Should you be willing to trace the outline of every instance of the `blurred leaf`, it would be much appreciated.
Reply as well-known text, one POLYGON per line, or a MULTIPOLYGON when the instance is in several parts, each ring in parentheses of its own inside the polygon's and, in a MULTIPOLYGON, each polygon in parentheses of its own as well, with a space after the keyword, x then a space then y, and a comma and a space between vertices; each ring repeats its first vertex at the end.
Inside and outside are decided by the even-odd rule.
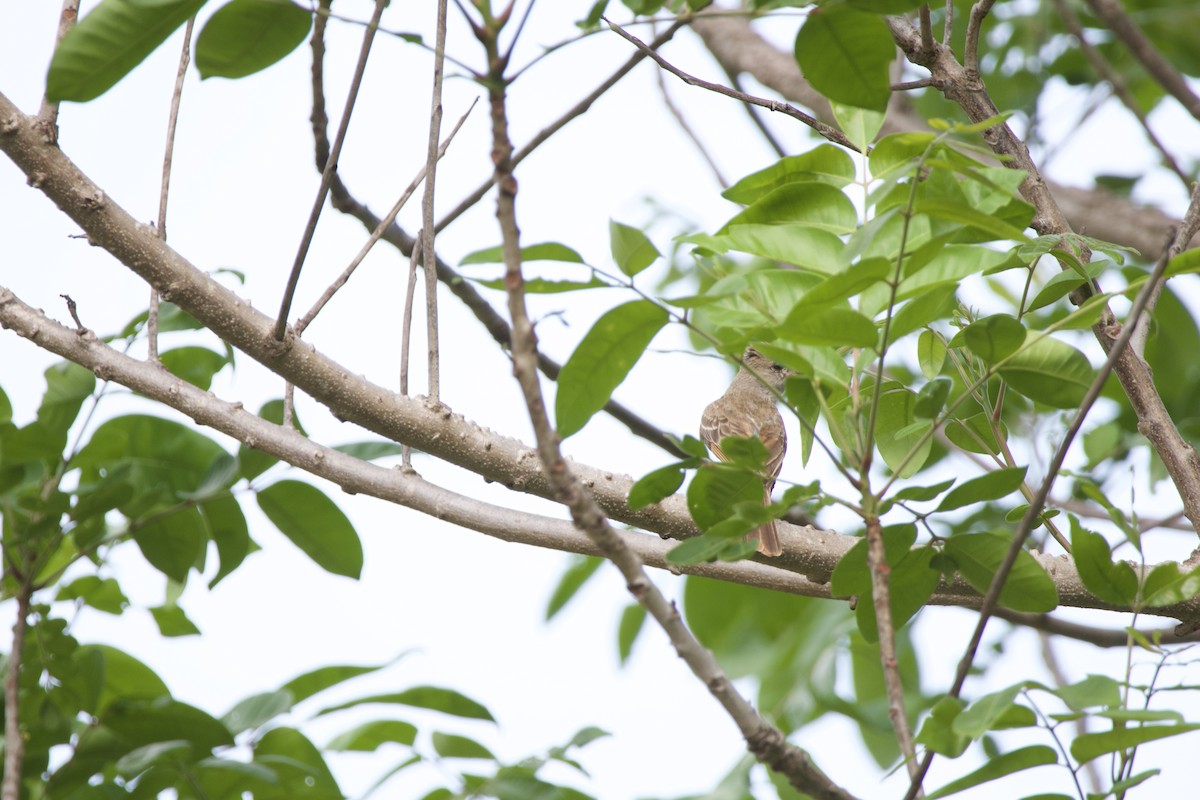
POLYGON ((924 330, 918 338, 918 358, 922 374, 929 380, 933 380, 940 375, 946 358, 946 348, 942 339, 931 330, 924 330))
POLYGON ((228 364, 229 360, 225 355, 203 347, 190 346, 172 349, 160 354, 160 361, 168 371, 187 382, 207 391, 211 386, 212 378, 228 364))
POLYGON ((354 527, 343 511, 319 489, 300 481, 283 480, 258 491, 256 496, 260 507, 273 524, 316 563, 328 572, 356 579, 360 576, 363 562, 362 546, 354 527))
POLYGON ((1115 707, 1121 704, 1122 684, 1108 676, 1090 675, 1088 677, 1076 683, 1060 687, 1051 691, 1072 709, 1077 711, 1092 707, 1115 707))
MULTIPOLYGON (((521 262, 546 261, 551 261, 584 264, 585 262, 578 252, 564 245, 554 242, 550 242, 526 246, 520 249, 521 262)), ((504 263, 503 246, 497 246, 476 251, 460 259, 459 265, 464 266, 489 263, 504 263)))
POLYGON ((353 678, 375 672, 388 665, 386 664, 365 666, 351 665, 333 665, 319 668, 300 675, 280 687, 280 691, 287 692, 293 697, 295 703, 301 702, 323 691, 353 678))
POLYGON ((967 346, 988 364, 993 364, 1006 358, 1017 350, 1024 343, 1026 336, 1026 328, 1013 317, 1002 314, 996 314, 973 323, 964 329, 961 334, 967 346))
POLYGON ((946 403, 953 385, 951 379, 938 377, 923 386, 917 396, 913 411, 915 417, 923 419, 934 419, 940 414, 946 403))
POLYGON ((1165 562, 1156 566, 1145 579, 1142 589, 1142 599, 1147 606, 1156 607, 1187 602, 1200 594, 1200 566, 1184 573, 1176 562, 1165 562))
MULTIPOLYGON (((528 294, 555 294, 583 290, 601 288, 613 288, 613 285, 594 277, 586 281, 573 281, 565 280, 559 281, 536 278, 525 278, 522 285, 523 291, 528 294)), ((499 291, 508 291, 503 279, 486 280, 482 279, 470 279, 480 285, 499 291)))
POLYGON ((261 727, 277 717, 291 710, 295 701, 293 695, 285 689, 252 695, 239 702, 222 717, 222 722, 235 736, 244 732, 254 730, 261 727))
POLYGON ((915 738, 916 743, 925 745, 930 751, 952 758, 960 757, 971 742, 970 738, 955 731, 953 724, 963 709, 963 700, 945 695, 938 701, 922 724, 915 738))
POLYGON ((196 66, 202 77, 242 78, 267 68, 287 56, 303 42, 312 26, 312 12, 287 0, 231 0, 216 11, 207 21, 197 37, 195 45, 196 66))
POLYGON ((849 155, 842 149, 830 144, 821 144, 799 155, 785 157, 769 167, 747 176, 722 192, 722 196, 733 202, 748 205, 773 190, 785 184, 796 183, 824 182, 839 188, 855 180, 855 166, 849 155))
POLYGON ((945 432, 949 440, 964 451, 989 455, 998 455, 1001 450, 996 434, 996 428, 999 428, 1002 438, 1007 442, 1007 430, 1003 422, 993 422, 988 413, 980 412, 965 419, 955 419, 948 422, 945 428, 945 432))
MULTIPOLYGON (((349 751, 372 752, 378 749, 382 744, 395 743, 410 746, 414 743, 418 729, 410 723, 397 720, 378 720, 364 723, 335 737, 326 745, 326 749, 336 751, 349 751)), ((436 749, 436 738, 442 734, 434 733, 436 749)))
POLYGON ((701 467, 689 485, 687 492, 688 507, 693 520, 701 530, 707 530, 736 514, 734 506, 740 503, 761 503, 763 499, 763 480, 751 471, 713 465, 706 465, 701 467))
POLYGON ((153 516, 149 522, 134 529, 133 537, 146 560, 166 576, 179 583, 185 583, 192 567, 201 565, 207 542, 207 531, 198 508, 181 506, 162 515, 153 516))
MULTIPOLYGON (((241 476, 250 482, 279 461, 275 457, 242 444, 239 447, 238 458, 241 476)), ((258 413, 259 417, 277 425, 282 425, 283 419, 284 404, 282 399, 274 399, 263 404, 258 413)), ((294 425, 301 434, 307 435, 297 418, 293 416, 294 425)))
POLYGON ((928 425, 922 430, 912 430, 911 426, 917 421, 915 411, 918 401, 917 395, 906 388, 887 388, 880 394, 876 420, 875 443, 884 461, 888 467, 901 477, 911 477, 922 468, 932 449, 933 439, 928 434, 928 425))
POLYGON ((152 700, 118 702, 109 707, 100 718, 103 725, 136 745, 177 740, 185 740, 203 751, 234 744, 233 736, 223 724, 198 708, 176 701, 168 697, 160 697, 152 700))
POLYGON ((274 793, 255 792, 256 800, 261 796, 266 800, 284 800, 295 797, 312 798, 322 800, 340 800, 345 797, 328 767, 320 751, 297 729, 286 727, 277 727, 266 732, 254 745, 254 762, 275 771, 279 778, 278 787, 274 793))
POLYGON ((877 327, 871 320, 858 312, 842 308, 814 308, 797 305, 777 331, 779 336, 788 341, 811 345, 819 345, 863 347, 874 347, 878 337, 877 327))
POLYGON ((605 563, 605 559, 599 557, 578 555, 573 557, 572 562, 564 572, 547 605, 545 619, 548 621, 558 614, 577 593, 582 586, 594 575, 601 565, 605 563))
POLYGON ((487 708, 455 690, 431 686, 418 686, 396 693, 372 695, 325 708, 318 713, 323 715, 340 710, 366 704, 398 704, 428 709, 455 716, 472 719, 496 721, 487 708))
POLYGON ((95 575, 85 575, 59 588, 56 599, 60 601, 77 599, 98 610, 115 615, 120 615, 129 604, 129 600, 122 591, 118 582, 112 578, 101 578, 95 575))
POLYGON ((605 313, 588 332, 564 365, 559 375, 555 409, 559 436, 565 438, 581 430, 588 420, 608 402, 613 392, 625 378, 651 341, 668 320, 667 312, 649 300, 635 300, 616 307, 605 313))
POLYGON ((835 187, 820 183, 785 184, 767 193, 729 220, 719 231, 719 235, 746 235, 749 231, 738 231, 741 225, 761 225, 776 226, 794 223, 839 236, 853 232, 857 227, 857 213, 852 203, 844 193, 835 187))
POLYGON ((1022 770, 1058 763, 1057 753, 1050 747, 1043 745, 1034 745, 991 758, 984 766, 926 796, 928 800, 936 800, 1022 770))
POLYGON ((634 602, 627 605, 622 613, 618 629, 618 649, 619 661, 623 665, 627 662, 631 654, 634 643, 643 626, 646 616, 646 608, 639 603, 634 602))
POLYGON ((200 634, 200 630, 195 625, 186 615, 182 608, 174 604, 169 604, 157 607, 153 607, 149 609, 159 629, 160 634, 165 637, 175 637, 200 634))
POLYGON ((635 276, 649 266, 660 257, 660 254, 646 235, 639 229, 614 221, 610 221, 610 242, 613 259, 620 270, 626 275, 631 277, 635 276))
POLYGON ((103 94, 152 53, 169 36, 204 5, 205 0, 104 0, 74 26, 69 28, 53 55, 47 77, 46 96, 52 102, 65 101, 87 102, 103 94))
POLYGON ((3 460, 10 464, 32 461, 55 463, 62 459, 67 445, 68 433, 76 418, 83 403, 95 389, 95 377, 89 370, 70 362, 59 362, 46 369, 44 375, 47 387, 38 409, 36 421, 19 429, 9 429, 3 440, 3 460))
POLYGON ((443 733, 435 731, 432 735, 432 742, 435 752, 443 758, 488 759, 495 760, 495 756, 485 747, 474 740, 464 736, 443 733))
POLYGON ((402 455, 403 449, 401 445, 394 442, 377 440, 341 444, 333 447, 337 451, 365 461, 371 461, 388 457, 394 457, 402 455))
POLYGON ((1070 747, 1071 755, 1081 764, 1105 754, 1126 750, 1151 741, 1200 730, 1200 724, 1158 725, 1115 729, 1107 732, 1082 734, 1073 739, 1070 747))

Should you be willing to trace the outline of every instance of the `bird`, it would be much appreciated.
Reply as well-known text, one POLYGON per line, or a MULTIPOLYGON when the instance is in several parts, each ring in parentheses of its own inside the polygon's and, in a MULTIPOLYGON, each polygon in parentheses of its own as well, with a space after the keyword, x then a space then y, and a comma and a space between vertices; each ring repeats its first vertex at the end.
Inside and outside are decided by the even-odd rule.
MULTIPOLYGON (((757 437, 766 447, 768 454, 764 467, 763 482, 764 486, 763 503, 769 506, 773 488, 781 468, 787 445, 786 431, 772 391, 781 392, 787 379, 793 372, 750 347, 744 353, 741 366, 724 394, 705 408, 700 422, 700 437, 711 453, 720 461, 729 461, 720 448, 725 437, 757 437)), ((746 541, 758 540, 757 551, 767 556, 779 556, 782 552, 775 519, 745 536, 746 541)))

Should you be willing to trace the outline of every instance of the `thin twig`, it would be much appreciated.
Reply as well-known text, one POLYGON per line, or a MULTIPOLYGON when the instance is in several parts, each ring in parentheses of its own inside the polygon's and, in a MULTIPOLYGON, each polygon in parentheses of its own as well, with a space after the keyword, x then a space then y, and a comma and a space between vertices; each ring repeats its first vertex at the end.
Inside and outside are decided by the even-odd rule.
MULTIPOLYGON (((787 151, 772 132, 754 104, 744 103, 742 106, 774 152, 781 158, 787 156, 787 151)), ((740 92, 743 91, 739 76, 723 64, 722 68, 725 72, 731 87, 740 92)))
POLYGON ((933 34, 930 9, 928 3, 923 3, 918 10, 918 20, 920 33, 923 46, 927 51, 933 49, 935 41, 933 34))
MULTIPOLYGON (((338 291, 345 285, 376 243, 385 236, 404 206, 427 175, 427 165, 423 165, 386 215, 375 223, 367 240, 341 274, 331 283, 314 304, 312 308, 299 319, 294 327, 297 337, 302 334, 338 291)), ((437 150, 436 159, 442 158, 456 135, 477 103, 477 98, 460 118, 437 150)), ((335 180, 333 186, 334 193, 339 182, 335 180)))
POLYGON ((949 47, 952 40, 953 34, 954 10, 954 0, 946 0, 944 12, 942 45, 949 47))
POLYGON ((78 315, 77 304, 70 295, 64 294, 59 295, 65 302, 67 306, 69 314, 76 325, 76 333, 80 335, 86 334, 88 330, 82 323, 78 315))
POLYGON ((694 77, 671 64, 651 47, 606 18, 604 19, 611 29, 632 44, 666 70, 677 76, 686 83, 726 96, 744 103, 749 103, 788 115, 804 123, 828 140, 858 152, 857 146, 838 130, 808 114, 784 102, 762 98, 694 77))
POLYGON ((365 29, 361 47, 337 133, 330 154, 325 163, 318 192, 309 216, 285 289, 273 334, 276 341, 282 341, 286 332, 287 320, 302 268, 316 228, 317 223, 332 181, 361 84, 367 61, 382 12, 387 4, 387 0, 376 0, 373 16, 365 29))
POLYGON ((689 124, 681 109, 674 103, 664 79, 662 70, 655 70, 655 77, 666 107, 685 136, 690 139, 699 154, 711 170, 718 184, 724 189, 730 185, 712 156, 697 133, 689 124))
MULTIPOLYGON (((411 341, 412 315, 413 310, 419 251, 417 247, 412 247, 409 261, 402 321, 399 387, 400 395, 408 396, 411 341)), ((405 443, 402 447, 402 463, 405 468, 411 468, 411 447, 405 443)))
MULTIPOLYGON (((49 101, 44 95, 37 116, 37 124, 50 143, 57 143, 59 137, 58 118, 59 103, 49 101)), ((79 0, 63 0, 56 31, 55 44, 55 50, 66 34, 77 22, 79 6, 79 0)))
POLYGON ((426 165, 426 175, 422 205, 421 258, 425 276, 426 332, 428 351, 428 396, 437 403, 440 397, 440 379, 437 300, 437 278, 434 243, 436 235, 434 213, 434 203, 442 111, 442 89, 445 53, 447 14, 447 0, 438 0, 430 119, 426 165))
POLYGON ((1192 91, 1183 75, 1158 51, 1150 40, 1116 0, 1087 0, 1088 5, 1108 26, 1111 30, 1165 91, 1176 99, 1195 119, 1200 119, 1200 97, 1192 91))
MULTIPOLYGON (((1192 178, 1181 167, 1162 141, 1157 137, 1150 126, 1149 121, 1140 104, 1129 89, 1125 80, 1108 62, 1104 57, 1088 40, 1079 19, 1065 0, 1053 0, 1067 30, 1079 43, 1081 51, 1098 75, 1111 86, 1113 92, 1138 121, 1152 146, 1159 152, 1166 166, 1178 176, 1186 189, 1191 186, 1192 178)), ((1135 335, 1134 350, 1141 355, 1143 351, 1139 346, 1135 335)), ((1155 303, 1151 302, 1149 309, 1153 309, 1155 303)))
POLYGON ((977 74, 979 69, 978 46, 982 28, 982 23, 996 0, 979 0, 972 7, 969 13, 968 22, 965 38, 965 48, 963 62, 964 67, 971 73, 977 74))
MULTIPOLYGON (((185 28, 176 78, 171 99, 164 152, 157 223, 156 230, 160 239, 166 242, 167 236, 167 212, 174 147, 182 93, 190 59, 190 42, 194 26, 195 16, 188 18, 185 28)), ((153 362, 158 362, 158 331, 159 293, 156 287, 151 286, 146 328, 147 334, 147 359, 153 362)))
POLYGON ((581 483, 562 456, 557 435, 549 420, 539 380, 536 337, 525 304, 524 283, 516 209, 517 184, 513 176, 512 146, 508 131, 503 58, 499 53, 496 41, 499 31, 488 31, 480 37, 493 70, 488 79, 493 135, 493 153, 498 191, 496 216, 500 227, 513 336, 512 358, 514 374, 523 392, 536 439, 538 456, 554 487, 556 499, 569 509, 575 525, 584 531, 621 572, 632 595, 663 628, 678 653, 739 726, 753 755, 785 776, 799 790, 819 798, 845 798, 849 795, 816 768, 807 753, 788 743, 781 730, 769 724, 737 690, 718 665, 712 653, 697 641, 672 603, 667 600, 649 578, 638 555, 623 545, 589 490, 581 483))
POLYGON ((872 594, 880 652, 880 657, 888 703, 889 717, 910 777, 916 779, 917 762, 915 749, 904 700, 904 689, 900 678, 895 636, 895 629, 891 613, 889 580, 890 568, 887 562, 882 529, 879 521, 876 517, 867 520, 866 533, 868 544, 867 561, 872 583, 872 594))
MULTIPOLYGON (((1149 278, 1136 297, 1126 321, 1119 334, 1108 349, 1107 357, 1080 404, 1074 418, 1047 467, 1046 476, 1027 508, 1014 534, 1013 539, 984 596, 975 630, 958 666, 955 680, 947 696, 959 697, 968 676, 988 621, 1006 581, 1039 517, 1072 443, 1129 341, 1156 285, 1162 278, 1171 259, 1184 249, 1200 225, 1200 184, 1194 190, 1189 207, 1171 245, 1163 252, 1149 278)), ((906 796, 906 800, 913 800, 934 756, 931 750, 923 760, 906 796)))

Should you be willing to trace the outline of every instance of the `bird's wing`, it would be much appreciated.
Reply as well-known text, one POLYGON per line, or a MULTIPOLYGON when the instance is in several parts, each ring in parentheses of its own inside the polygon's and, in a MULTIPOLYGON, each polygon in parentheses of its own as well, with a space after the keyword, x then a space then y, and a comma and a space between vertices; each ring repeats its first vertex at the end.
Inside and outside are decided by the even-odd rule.
POLYGON ((724 461, 728 460, 720 449, 720 442, 727 437, 752 437, 760 435, 758 427, 743 415, 731 416, 713 403, 703 413, 700 426, 700 438, 718 460, 724 461))

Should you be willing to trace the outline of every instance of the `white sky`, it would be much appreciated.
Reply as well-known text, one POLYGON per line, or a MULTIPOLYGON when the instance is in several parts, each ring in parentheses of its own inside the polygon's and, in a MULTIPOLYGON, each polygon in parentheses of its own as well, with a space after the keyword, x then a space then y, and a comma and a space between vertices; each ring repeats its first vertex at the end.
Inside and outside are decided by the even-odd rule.
MULTIPOLYGON (((319 744, 361 719, 392 716, 479 738, 504 759, 515 760, 563 742, 582 726, 597 725, 615 734, 580 754, 595 780, 579 786, 601 798, 671 795, 708 790, 744 752, 738 731, 671 651, 662 633, 648 626, 627 669, 616 669, 615 622, 628 599, 617 573, 606 569, 559 619, 543 625, 542 609, 567 559, 562 554, 503 544, 372 499, 345 496, 326 486, 354 521, 364 542, 367 562, 361 582, 327 576, 265 522, 250 497, 243 498, 253 535, 264 548, 210 594, 195 580, 181 602, 204 636, 162 640, 144 608, 162 603, 163 579, 129 546, 105 569, 118 575, 135 608, 118 618, 85 609, 73 629, 82 642, 112 642, 153 666, 179 698, 219 715, 244 696, 272 689, 305 670, 332 663, 378 663, 415 649, 398 664, 335 695, 338 699, 428 683, 456 688, 486 704, 500 721, 499 729, 398 708, 321 721, 304 727, 319 744)), ((193 68, 184 94, 168 223, 169 242, 200 268, 234 267, 248 274, 243 294, 273 314, 317 185, 308 125, 308 54, 306 46, 280 64, 245 81, 198 81, 193 68)), ((703 228, 717 226, 734 211, 664 108, 649 65, 644 65, 520 167, 519 219, 525 243, 559 240, 606 267, 608 219, 639 225, 651 218, 647 197, 703 228)), ((65 321, 61 292, 74 297, 84 324, 101 333, 114 331, 145 307, 147 290, 127 269, 72 235, 78 231, 5 160, 0 160, 0 235, 6 250, 1 281, 26 301, 65 321)), ((181 37, 178 33, 130 77, 95 102, 63 108, 61 147, 118 203, 143 220, 155 218, 165 122, 181 37)), ((382 214, 424 161, 430 57, 416 47, 379 37, 341 164, 341 174, 360 199, 382 214)), ((382 385, 396 385, 403 258, 381 244, 307 335, 321 350, 382 385)), ((528 421, 507 364, 475 321, 442 291, 443 398, 455 411, 498 431, 530 440, 528 421)), ((673 331, 661 337, 617 397, 671 431, 691 432, 705 403, 720 392, 727 373, 721 364, 672 352, 687 342, 673 331)), ((518 147, 627 58, 631 49, 612 34, 576 43, 530 71, 511 91, 512 136, 518 147)), ((10 5, 0 32, 0 89, 29 113, 37 110, 57 12, 53 2, 10 5)), ((731 102, 672 81, 669 89, 732 180, 774 160, 741 111, 731 102)), ((1114 148, 1114 137, 1139 141, 1117 114, 1091 119, 1053 165, 1055 177, 1142 170, 1154 159, 1136 146, 1114 148), (1104 147, 1089 144, 1093 125, 1107 126, 1104 147)), ((878 775, 849 724, 829 717, 797 736, 832 777, 863 797, 883 797, 878 775)), ((584 462, 639 476, 668 458, 603 416, 566 444, 567 453, 584 462)), ((487 108, 480 103, 439 167, 439 208, 448 209, 489 174, 487 108)), ((356 252, 365 234, 358 223, 326 209, 296 300, 301 313, 356 252)), ((619 301, 616 291, 531 301, 544 320, 538 329, 544 350, 562 361, 602 309, 619 301)), ((0 384, 13 400, 19 423, 32 418, 44 386, 34 379, 53 359, 18 337, 0 333, 0 384)), ((926 687, 946 685, 974 618, 963 611, 934 610, 920 626, 926 687)), ((449 262, 499 241, 491 196, 439 237, 438 252, 449 262)), ((545 502, 508 493, 454 468, 424 458, 415 465, 427 478, 468 494, 564 516, 545 502)), ((281 382, 245 357, 213 389, 252 408, 281 393, 281 382)), ((373 756, 332 756, 343 789, 354 796, 407 754, 386 748, 373 756)), ((571 23, 590 2, 570 11, 550 3, 537 8, 525 33, 526 55, 574 33, 571 23)), ((334 24, 328 83, 330 113, 338 113, 360 30, 334 24)), ((666 51, 682 67, 716 81, 724 78, 694 37, 683 31, 666 51)), ((313 436, 332 444, 366 437, 303 400, 300 417, 313 436)), ((1061 649, 1075 679, 1091 670, 1115 673, 1123 656, 1068 644, 1061 649)), ((394 30, 429 30, 433 4, 394 4, 383 19, 394 30)), ((1026 666, 1041 658, 1027 636, 1006 652, 995 686, 1026 676, 1026 666)), ((445 84, 445 130, 481 91, 467 80, 445 84)), ((431 777, 417 768, 389 784, 377 797, 419 797, 431 777)), ((158 409, 120 392, 102 405, 103 415, 158 409)), ((1062 769, 1031 772, 1028 787, 1068 791, 1062 769)), ((1169 770, 1153 784, 1158 794, 1184 796, 1185 770, 1169 770)), ((459 25, 451 34, 450 53, 478 64, 477 50, 459 25)), ((791 149, 804 150, 809 137, 786 119, 771 122, 791 149)), ((968 771, 966 764, 939 759, 930 786, 968 771)), ((1178 140, 1195 131, 1171 111, 1160 133, 1178 140)), ((1179 187, 1156 181, 1151 190, 1177 212, 1179 187)), ((786 42, 798 22, 795 17, 768 22, 773 37, 786 42)), ((1170 747, 1151 747, 1138 764, 1169 763, 1170 747)), ((418 227, 419 201, 401 216, 410 233, 418 227)), ((342 13, 365 16, 369 3, 344 5, 342 13)), ((680 582, 655 573, 659 585, 677 594, 680 582)), ((675 230, 651 231, 662 251, 675 230)), ((783 473, 801 479, 795 453, 783 473)), ((995 797, 991 786, 963 797, 995 797)))

